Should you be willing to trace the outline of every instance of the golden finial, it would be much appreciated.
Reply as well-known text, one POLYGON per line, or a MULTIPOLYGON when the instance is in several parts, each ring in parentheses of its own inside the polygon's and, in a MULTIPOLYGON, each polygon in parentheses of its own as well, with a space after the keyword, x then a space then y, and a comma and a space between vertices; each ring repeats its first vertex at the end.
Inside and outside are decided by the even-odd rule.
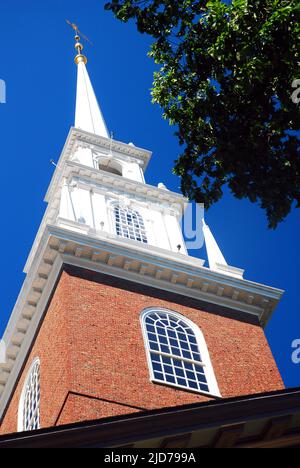
POLYGON ((77 52, 77 54, 75 58, 75 62, 77 65, 81 62, 87 63, 87 57, 84 55, 82 53, 84 47, 83 46, 80 42, 80 36, 82 36, 86 41, 92 45, 91 41, 82 33, 79 30, 76 24, 73 23, 68 20, 66 20, 67 24, 69 24, 75 32, 75 48, 77 52))

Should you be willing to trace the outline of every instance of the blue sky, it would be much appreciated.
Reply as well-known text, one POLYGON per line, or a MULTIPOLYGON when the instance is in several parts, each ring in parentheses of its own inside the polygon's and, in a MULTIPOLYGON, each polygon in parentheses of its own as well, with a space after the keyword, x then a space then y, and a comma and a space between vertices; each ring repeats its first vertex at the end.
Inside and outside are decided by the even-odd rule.
MULTIPOLYGON (((87 45, 85 50, 89 60, 88 68, 108 126, 114 133, 116 139, 126 142, 133 141, 136 145, 153 151, 153 158, 146 175, 147 182, 154 185, 163 180, 171 190, 179 191, 180 181, 170 172, 180 150, 172 128, 161 118, 162 110, 149 102, 154 66, 147 56, 150 39, 139 34, 133 24, 123 24, 116 20, 111 13, 104 11, 104 0, 2 0, 0 21, 1 41, 1 56, 0 79, 5 80, 7 87, 7 104, 0 104, 0 148, 2 175, 0 187, 2 228, 0 234, 2 249, 2 272, 0 295, 0 337, 3 332, 24 279, 23 268, 45 209, 43 200, 54 169, 50 163, 51 159, 58 160, 70 127, 74 122, 76 71, 74 63, 73 34, 65 22, 66 18, 78 23, 83 32, 93 41, 93 48, 87 45)), ((246 279, 284 289, 286 292, 266 330, 267 337, 287 387, 300 386, 300 365, 291 363, 292 341, 300 338, 299 275, 298 268, 300 257, 299 243, 300 211, 294 211, 276 231, 268 230, 264 213, 256 206, 246 201, 237 201, 229 193, 206 214, 206 218, 229 264, 246 269, 246 279)), ((206 253, 201 251, 195 254, 203 259, 206 253)))

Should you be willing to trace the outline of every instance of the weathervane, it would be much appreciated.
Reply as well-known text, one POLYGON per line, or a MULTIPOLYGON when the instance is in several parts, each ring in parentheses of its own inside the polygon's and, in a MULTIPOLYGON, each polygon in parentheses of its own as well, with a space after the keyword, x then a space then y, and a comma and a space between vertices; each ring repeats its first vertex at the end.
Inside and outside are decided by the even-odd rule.
POLYGON ((77 52, 77 56, 75 58, 75 63, 78 65, 82 61, 85 65, 87 62, 87 58, 86 56, 82 54, 83 46, 80 42, 81 37, 91 45, 93 45, 89 38, 82 33, 79 29, 77 25, 68 20, 66 20, 67 24, 72 27, 72 28, 75 32, 75 48, 77 52))

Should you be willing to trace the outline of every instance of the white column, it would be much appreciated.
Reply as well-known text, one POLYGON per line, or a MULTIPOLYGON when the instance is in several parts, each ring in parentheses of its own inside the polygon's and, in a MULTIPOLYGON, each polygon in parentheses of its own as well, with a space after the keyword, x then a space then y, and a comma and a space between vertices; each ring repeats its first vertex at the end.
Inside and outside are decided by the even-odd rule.
POLYGON ((59 217, 65 219, 67 219, 75 221, 74 212, 73 213, 70 197, 69 189, 66 177, 63 182, 63 185, 61 193, 60 209, 59 213, 59 217))
POLYGON ((94 215, 95 223, 95 229, 98 230, 102 230, 106 232, 111 232, 111 227, 109 221, 108 214, 109 208, 106 201, 105 196, 105 195, 95 192, 94 193, 92 198, 93 204, 94 215), (103 223, 102 225, 100 224, 103 223))
POLYGON ((178 252, 178 247, 180 244, 181 248, 180 253, 185 254, 187 254, 187 252, 180 225, 176 216, 175 215, 168 212, 166 212, 164 216, 164 220, 167 231, 168 237, 170 242, 171 250, 174 252, 178 252))

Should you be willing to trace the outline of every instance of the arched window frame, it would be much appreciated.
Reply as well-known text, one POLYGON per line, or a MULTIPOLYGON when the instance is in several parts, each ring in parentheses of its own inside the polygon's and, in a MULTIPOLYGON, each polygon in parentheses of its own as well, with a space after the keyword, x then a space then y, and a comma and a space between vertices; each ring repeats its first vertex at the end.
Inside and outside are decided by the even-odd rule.
POLYGON ((133 240, 142 244, 148 245, 149 241, 144 219, 142 215, 139 210, 133 207, 126 206, 126 204, 121 203, 115 200, 111 205, 111 212, 113 228, 114 231, 117 236, 123 239, 133 240), (139 229, 137 230, 133 229, 134 234, 134 238, 125 236, 123 230, 122 226, 126 226, 120 223, 121 231, 122 232, 118 231, 118 226, 116 214, 116 209, 118 209, 120 214, 122 210, 126 211, 130 211, 136 215, 138 219, 139 229))
POLYGON ((29 369, 23 386, 21 395, 19 403, 18 414, 18 432, 28 431, 32 430, 36 430, 40 428, 40 360, 37 356, 32 363, 29 369), (33 373, 35 370, 36 366, 38 366, 38 379, 39 395, 36 408, 38 413, 38 424, 36 428, 32 429, 27 429, 24 423, 25 419, 25 406, 28 387, 33 373))
MULTIPOLYGON (((184 316, 172 310, 158 307, 154 307, 143 310, 140 317, 148 364, 150 375, 150 381, 156 383, 181 389, 195 393, 204 394, 218 398, 222 398, 215 375, 208 349, 203 333, 197 325, 184 316), (155 378, 151 354, 154 352, 150 348, 148 333, 146 326, 146 318, 153 313, 165 313, 177 320, 183 321, 194 333, 200 354, 202 359, 201 364, 203 366, 205 375, 207 381, 208 391, 198 390, 200 389, 194 389, 188 386, 183 386, 176 383, 170 383, 164 380, 155 378)), ((175 356, 173 357, 179 360, 184 361, 182 357, 175 356)), ((163 355, 164 354, 158 351, 153 354, 163 355)))

